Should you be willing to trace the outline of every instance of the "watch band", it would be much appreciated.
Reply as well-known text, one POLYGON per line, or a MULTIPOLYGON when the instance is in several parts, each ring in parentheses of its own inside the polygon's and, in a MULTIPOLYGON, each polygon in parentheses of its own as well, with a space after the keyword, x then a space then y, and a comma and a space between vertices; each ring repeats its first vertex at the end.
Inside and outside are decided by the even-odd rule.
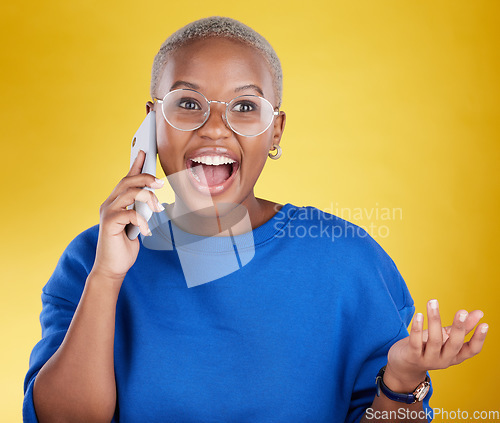
POLYGON ((383 366, 380 370, 377 375, 376 379, 377 389, 377 396, 380 396, 380 392, 383 392, 385 396, 391 400, 404 403, 409 404, 422 401, 426 396, 429 391, 430 387, 430 379, 427 374, 425 380, 418 385, 412 393, 398 393, 391 390, 386 386, 383 380, 383 376, 385 372, 386 366, 383 366))

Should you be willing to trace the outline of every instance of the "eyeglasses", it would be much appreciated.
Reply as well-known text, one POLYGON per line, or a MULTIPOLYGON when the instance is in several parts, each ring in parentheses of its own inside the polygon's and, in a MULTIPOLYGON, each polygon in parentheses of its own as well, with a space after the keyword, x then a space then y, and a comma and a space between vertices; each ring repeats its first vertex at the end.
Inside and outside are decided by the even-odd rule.
POLYGON ((231 130, 242 136, 250 137, 257 136, 265 132, 270 126, 275 116, 279 115, 279 111, 274 110, 272 104, 264 98, 254 95, 244 95, 236 97, 229 102, 214 100, 208 100, 203 94, 191 89, 177 89, 167 93, 162 100, 154 98, 162 107, 162 112, 165 119, 173 128, 183 131, 193 131, 203 126, 210 116, 210 108, 212 103, 226 104, 226 108, 222 118, 231 130))

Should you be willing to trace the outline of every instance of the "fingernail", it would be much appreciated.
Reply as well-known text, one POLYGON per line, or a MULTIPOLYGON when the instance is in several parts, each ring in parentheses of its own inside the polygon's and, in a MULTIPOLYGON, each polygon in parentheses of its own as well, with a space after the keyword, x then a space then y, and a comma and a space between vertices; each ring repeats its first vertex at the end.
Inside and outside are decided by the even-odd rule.
POLYGON ((150 229, 148 229, 148 231, 146 235, 147 236, 152 236, 152 233, 150 229))
POLYGON ((483 326, 481 330, 481 334, 482 332, 483 334, 487 332, 489 327, 487 324, 483 326))
POLYGON ((460 313, 459 317, 459 321, 461 322, 465 322, 466 319, 468 314, 467 312, 462 312, 464 313, 460 313))
POLYGON ((431 300, 429 302, 431 309, 436 310, 438 307, 438 301, 435 299, 431 300))
POLYGON ((157 178, 155 178, 155 182, 162 185, 164 184, 164 180, 157 178))
POLYGON ((165 210, 164 206, 160 203, 158 201, 158 209, 159 207, 160 211, 164 211, 165 210))

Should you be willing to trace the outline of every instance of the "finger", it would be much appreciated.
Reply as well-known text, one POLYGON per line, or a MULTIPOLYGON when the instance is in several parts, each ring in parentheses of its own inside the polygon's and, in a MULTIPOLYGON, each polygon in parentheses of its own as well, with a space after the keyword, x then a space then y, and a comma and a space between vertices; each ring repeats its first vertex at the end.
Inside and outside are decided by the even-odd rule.
POLYGON ((133 191, 139 190, 135 197, 135 201, 139 201, 142 202, 147 203, 152 211, 160 212, 164 210, 164 208, 159 201, 156 195, 152 191, 145 189, 141 189, 135 188, 130 190, 133 191))
POLYGON ((130 187, 149 187, 155 189, 161 188, 164 184, 164 180, 156 178, 155 176, 145 173, 141 173, 143 174, 128 176, 124 177, 116 186, 111 193, 107 199, 103 204, 104 207, 115 201, 118 195, 130 187))
POLYGON ((123 230, 126 225, 130 223, 139 227, 139 229, 144 236, 149 235, 149 226, 145 218, 134 210, 123 210, 108 210, 105 216, 102 217, 101 222, 101 226, 106 233, 106 235, 113 236, 117 236, 123 234, 123 230))
POLYGON ((136 201, 140 201, 148 204, 148 205, 152 211, 160 212, 164 210, 157 197, 152 191, 140 188, 134 187, 129 187, 112 202, 110 206, 111 209, 124 209, 131 205, 136 201))
MULTIPOLYGON (((134 179, 129 179, 133 176, 144 175, 150 175, 146 173, 142 174, 142 170, 145 160, 146 154, 143 149, 139 151, 133 163, 125 177, 118 183, 113 190, 110 195, 104 202, 101 207, 104 207, 113 202, 121 191, 131 184, 135 183, 137 181, 134 179)), ((153 178, 149 177, 145 180, 139 178, 139 182, 143 185, 135 185, 138 186, 150 186, 153 188, 162 188, 164 181, 158 179, 151 175, 153 178), (154 187, 154 181, 158 183, 154 187)))
POLYGON ((484 313, 480 310, 475 310, 471 312, 470 312, 465 322, 466 330, 466 334, 470 333, 479 322, 484 316, 484 313))
POLYGON ((479 353, 482 349, 487 334, 488 328, 488 324, 484 323, 478 325, 472 337, 468 342, 464 343, 461 349, 457 355, 454 364, 458 364, 471 357, 479 353))
POLYGON ((420 357, 423 352, 423 313, 416 313, 413 320, 409 336, 409 344, 411 352, 416 356, 420 357))
POLYGON ((455 315, 453 323, 449 332, 449 336, 443 346, 442 350, 441 357, 446 363, 450 363, 454 360, 456 356, 463 346, 466 333, 466 325, 465 323, 469 313, 465 310, 459 310, 455 315))
MULTIPOLYGON (((444 342, 448 339, 451 328, 451 326, 445 326, 447 327, 442 327, 442 332, 443 342, 444 342)), ((429 331, 425 330, 423 332, 423 340, 424 346, 427 341, 428 339, 428 332, 429 331)))
POLYGON ((117 232, 121 232, 124 230, 125 226, 131 223, 135 226, 138 226, 141 233, 145 236, 152 234, 148 224, 148 222, 141 215, 134 210, 123 210, 113 214, 112 217, 113 221, 118 224, 117 232))
POLYGON ((136 175, 141 173, 144 163, 146 155, 146 154, 143 150, 139 150, 139 151, 135 159, 126 176, 131 176, 136 175))
POLYGON ((441 319, 440 317, 439 310, 438 301, 434 299, 427 302, 428 324, 428 338, 425 347, 424 355, 427 361, 432 361, 438 359, 440 355, 443 342, 441 319))

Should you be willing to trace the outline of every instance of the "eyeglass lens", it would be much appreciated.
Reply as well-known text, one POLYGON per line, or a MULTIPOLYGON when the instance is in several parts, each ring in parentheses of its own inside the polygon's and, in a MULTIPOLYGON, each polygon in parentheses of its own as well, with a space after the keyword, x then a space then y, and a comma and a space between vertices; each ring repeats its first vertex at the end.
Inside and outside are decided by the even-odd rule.
MULTIPOLYGON (((165 118, 170 125, 177 129, 185 131, 195 130, 203 125, 209 117, 209 104, 206 98, 200 93, 196 91, 187 89, 180 89, 169 92, 163 100, 162 109, 165 118)), ((226 108, 226 120, 233 131, 242 135, 249 136, 255 136, 260 134, 267 130, 273 120, 274 112, 272 105, 266 100, 260 97, 252 95, 245 95, 234 98, 226 108)))

